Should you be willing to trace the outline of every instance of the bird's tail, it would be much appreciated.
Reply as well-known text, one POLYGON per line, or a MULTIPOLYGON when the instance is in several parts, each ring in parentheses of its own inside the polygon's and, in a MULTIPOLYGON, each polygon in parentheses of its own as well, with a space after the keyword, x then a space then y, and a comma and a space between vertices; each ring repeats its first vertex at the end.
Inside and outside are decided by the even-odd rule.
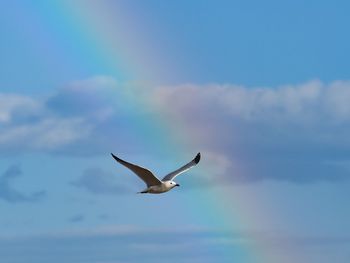
POLYGON ((148 193, 148 191, 146 190, 139 192, 136 193, 141 194, 148 193))

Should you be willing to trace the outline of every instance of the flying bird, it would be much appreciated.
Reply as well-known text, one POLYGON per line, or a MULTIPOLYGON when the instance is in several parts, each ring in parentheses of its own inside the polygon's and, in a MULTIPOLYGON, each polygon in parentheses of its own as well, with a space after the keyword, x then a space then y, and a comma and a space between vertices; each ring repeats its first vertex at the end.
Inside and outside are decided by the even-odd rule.
POLYGON ((174 178, 182 173, 183 173, 199 163, 201 157, 199 152, 194 159, 185 165, 174 171, 168 174, 160 181, 151 171, 147 169, 125 161, 119 158, 112 153, 111 152, 112 157, 118 162, 128 168, 133 172, 141 179, 147 184, 147 188, 139 193, 147 193, 158 194, 166 192, 172 189, 176 186, 181 186, 174 181, 173 180, 174 178))

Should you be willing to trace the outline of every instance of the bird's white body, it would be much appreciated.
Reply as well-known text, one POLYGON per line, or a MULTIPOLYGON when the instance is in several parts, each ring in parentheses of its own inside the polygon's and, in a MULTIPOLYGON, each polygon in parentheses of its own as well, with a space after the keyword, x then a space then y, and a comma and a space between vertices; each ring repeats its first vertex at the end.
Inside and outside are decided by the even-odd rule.
POLYGON ((141 192, 139 193, 147 193, 158 194, 166 192, 170 190, 176 186, 180 186, 178 184, 173 181, 164 181, 166 182, 161 182, 161 184, 155 185, 153 185, 147 188, 141 192))
POLYGON ((173 179, 180 174, 181 174, 188 170, 199 163, 200 159, 200 153, 198 153, 194 159, 185 165, 174 171, 168 174, 161 180, 158 178, 149 170, 140 166, 127 162, 119 158, 113 154, 111 154, 114 159, 119 163, 123 165, 132 171, 141 179, 147 184, 147 188, 139 193, 147 193, 158 194, 166 192, 172 189, 176 186, 180 185, 173 181, 173 179))

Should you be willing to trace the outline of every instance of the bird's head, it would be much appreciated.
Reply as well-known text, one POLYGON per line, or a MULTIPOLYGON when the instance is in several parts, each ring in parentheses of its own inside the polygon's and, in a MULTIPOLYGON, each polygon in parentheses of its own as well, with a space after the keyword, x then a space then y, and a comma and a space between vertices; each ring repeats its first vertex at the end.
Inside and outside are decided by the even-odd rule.
POLYGON ((169 186, 173 188, 173 187, 177 186, 181 186, 180 185, 173 181, 168 181, 169 186))

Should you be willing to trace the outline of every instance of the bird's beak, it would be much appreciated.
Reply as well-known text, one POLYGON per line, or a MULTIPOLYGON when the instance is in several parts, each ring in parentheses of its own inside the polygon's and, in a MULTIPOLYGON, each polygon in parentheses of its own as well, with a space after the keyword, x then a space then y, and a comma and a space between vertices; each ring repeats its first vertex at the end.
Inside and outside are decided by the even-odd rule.
POLYGON ((177 186, 181 186, 178 184, 174 185, 177 186))

